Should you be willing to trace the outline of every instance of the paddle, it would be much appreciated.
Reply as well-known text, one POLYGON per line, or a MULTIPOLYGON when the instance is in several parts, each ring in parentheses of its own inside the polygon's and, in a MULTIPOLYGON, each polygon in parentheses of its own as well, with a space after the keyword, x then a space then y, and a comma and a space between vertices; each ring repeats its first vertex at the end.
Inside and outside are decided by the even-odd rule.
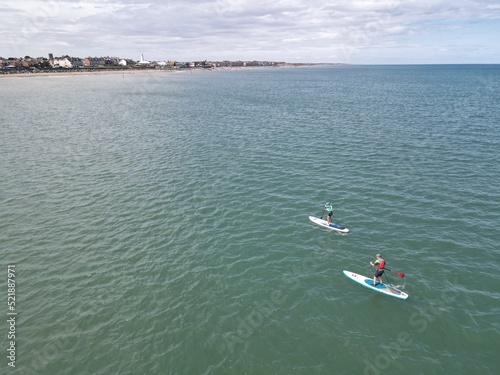
POLYGON ((393 273, 397 275, 401 278, 404 278, 405 276, 405 274, 401 272, 398 272, 394 271, 391 269, 384 268, 384 269, 388 270, 393 273))

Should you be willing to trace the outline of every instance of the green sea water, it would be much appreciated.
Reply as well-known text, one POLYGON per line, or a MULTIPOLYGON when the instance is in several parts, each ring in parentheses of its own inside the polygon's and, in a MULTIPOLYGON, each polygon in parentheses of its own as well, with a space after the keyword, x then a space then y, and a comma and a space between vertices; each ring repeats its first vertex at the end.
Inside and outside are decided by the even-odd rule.
POLYGON ((166 374, 171 375, 196 374, 499 374, 500 329, 500 230, 500 67, 496 65, 435 66, 324 66, 301 68, 86 76, 22 77, 0 78, 0 281, 0 374, 166 374), (343 269, 372 277, 374 254, 381 253, 391 269, 406 273, 404 279, 386 271, 386 279, 410 295, 405 302, 368 290, 345 278, 343 269), (351 229, 345 236, 310 223, 308 215, 320 216, 326 200, 334 204, 334 221, 351 229))

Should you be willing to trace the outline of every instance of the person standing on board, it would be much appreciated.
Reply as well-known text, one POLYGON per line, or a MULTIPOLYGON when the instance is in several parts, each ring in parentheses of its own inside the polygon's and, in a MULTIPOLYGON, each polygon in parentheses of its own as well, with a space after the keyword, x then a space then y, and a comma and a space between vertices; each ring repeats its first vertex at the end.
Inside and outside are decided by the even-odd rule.
POLYGON ((333 206, 328 202, 326 202, 324 208, 328 213, 327 216, 327 220, 330 225, 332 222, 333 206))
POLYGON ((380 254, 376 254, 376 259, 374 262, 370 262, 370 265, 376 267, 376 271, 373 278, 373 287, 377 286, 376 285, 376 279, 379 278, 380 282, 380 284, 383 284, 382 278, 383 272, 384 274, 385 261, 382 259, 380 254))

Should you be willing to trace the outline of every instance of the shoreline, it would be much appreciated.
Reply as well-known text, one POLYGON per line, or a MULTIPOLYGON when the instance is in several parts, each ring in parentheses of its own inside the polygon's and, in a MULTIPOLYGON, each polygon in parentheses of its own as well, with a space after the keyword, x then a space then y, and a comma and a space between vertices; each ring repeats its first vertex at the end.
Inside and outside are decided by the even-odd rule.
POLYGON ((121 74, 125 75, 131 74, 170 73, 174 73, 181 72, 178 70, 153 70, 155 69, 147 70, 133 70, 117 69, 115 70, 106 70, 84 71, 77 71, 65 70, 54 72, 24 72, 8 73, 0 74, 0 79, 5 78, 27 78, 38 77, 61 76, 75 76, 96 75, 121 74))
POLYGON ((55 71, 29 72, 19 72, 1 73, 0 78, 25 78, 38 77, 61 76, 99 75, 116 74, 148 74, 152 73, 156 74, 161 73, 170 73, 199 72, 211 71, 232 70, 243 70, 287 68, 311 66, 320 65, 318 64, 284 64, 286 65, 272 66, 226 67, 220 67, 204 69, 205 68, 163 69, 130 69, 88 70, 89 71, 64 69, 55 71))

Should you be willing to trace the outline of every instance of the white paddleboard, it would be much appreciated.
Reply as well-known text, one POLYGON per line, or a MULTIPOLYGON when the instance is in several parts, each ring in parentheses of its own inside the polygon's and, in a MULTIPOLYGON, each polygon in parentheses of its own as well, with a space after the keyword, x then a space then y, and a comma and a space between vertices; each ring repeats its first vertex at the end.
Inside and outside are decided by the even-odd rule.
POLYGON ((317 224, 326 228, 338 231, 344 233, 348 233, 349 231, 350 230, 338 224, 333 223, 329 225, 328 221, 312 216, 309 216, 309 219, 316 224, 317 224))
POLYGON ((374 288, 373 283, 373 277, 371 278, 348 271, 344 270, 343 272, 345 276, 354 281, 374 291, 381 293, 400 299, 405 300, 408 298, 408 294, 405 293, 400 290, 389 284, 379 284, 378 282, 374 288))

